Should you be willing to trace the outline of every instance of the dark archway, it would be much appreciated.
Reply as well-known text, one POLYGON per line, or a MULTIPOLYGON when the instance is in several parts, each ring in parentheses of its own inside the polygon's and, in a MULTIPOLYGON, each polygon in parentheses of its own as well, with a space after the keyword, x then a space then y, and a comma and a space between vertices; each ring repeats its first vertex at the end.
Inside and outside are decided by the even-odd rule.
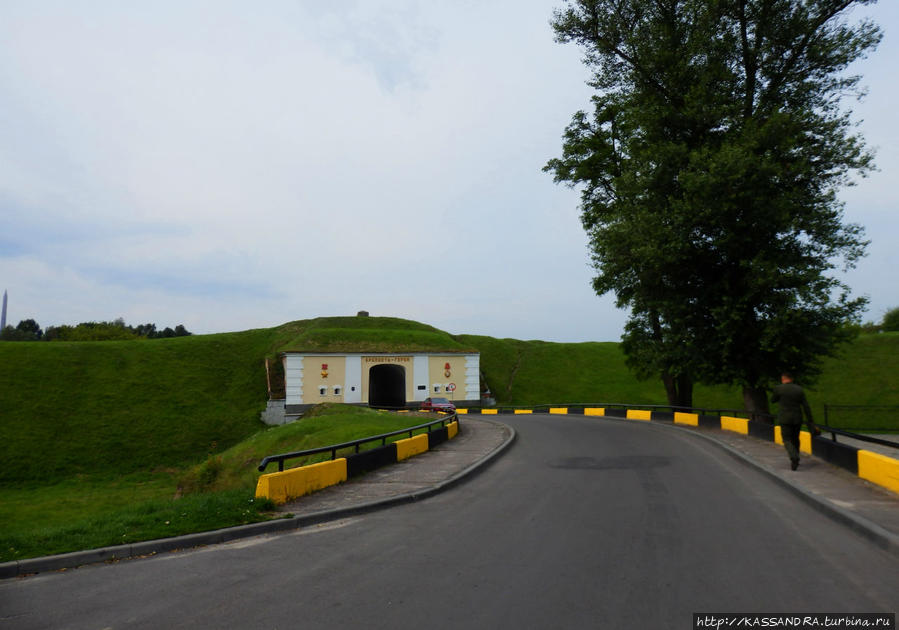
POLYGON ((403 366, 392 364, 381 364, 370 367, 369 376, 369 405, 375 407, 398 408, 404 407, 406 403, 406 397, 405 370, 403 366))

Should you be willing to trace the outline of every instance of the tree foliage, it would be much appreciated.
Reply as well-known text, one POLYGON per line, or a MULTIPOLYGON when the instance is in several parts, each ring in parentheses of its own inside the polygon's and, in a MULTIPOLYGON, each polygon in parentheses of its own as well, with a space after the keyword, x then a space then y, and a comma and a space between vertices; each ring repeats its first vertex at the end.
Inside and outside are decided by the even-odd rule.
POLYGON ((75 326, 65 325, 48 327, 45 337, 50 341, 108 341, 138 339, 139 335, 132 329, 117 321, 112 322, 84 322, 75 326))
POLYGON ((693 381, 742 384, 749 409, 767 409, 765 387, 781 370, 788 369, 808 379, 815 375, 821 358, 833 353, 866 304, 829 273, 839 266, 852 267, 866 247, 861 227, 844 223, 837 191, 872 167, 872 158, 840 103, 844 95, 858 92, 859 77, 846 74, 847 66, 877 45, 881 34, 873 23, 848 24, 847 10, 868 0, 576 0, 555 13, 553 24, 559 42, 579 44, 592 74, 592 112, 577 112, 565 132, 562 157, 546 164, 557 181, 581 187, 581 220, 590 240, 596 293, 614 292, 619 306, 631 309, 622 342, 630 364, 640 376, 662 375, 672 404, 690 406, 693 381))
POLYGON ((895 307, 888 310, 883 317, 881 327, 883 331, 892 332, 899 331, 899 307, 895 307))
POLYGON ((0 331, 0 340, 9 341, 36 341, 41 340, 43 333, 42 329, 34 319, 27 319, 19 322, 15 328, 9 325, 2 331, 0 331))
POLYGON ((0 334, 0 341, 104 341, 138 339, 144 338, 151 339, 192 335, 181 323, 174 329, 169 327, 157 332, 155 324, 142 324, 135 327, 126 324, 122 317, 110 322, 83 322, 74 326, 70 325, 50 326, 43 332, 35 320, 31 319, 21 321, 16 328, 8 326, 0 334))

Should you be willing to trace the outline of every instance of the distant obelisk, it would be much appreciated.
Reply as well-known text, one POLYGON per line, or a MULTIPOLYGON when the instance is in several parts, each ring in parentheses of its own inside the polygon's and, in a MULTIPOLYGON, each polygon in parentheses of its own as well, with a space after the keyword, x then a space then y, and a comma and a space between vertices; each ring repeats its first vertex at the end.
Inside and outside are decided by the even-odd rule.
POLYGON ((8 291, 4 290, 2 306, 2 314, 0 314, 0 332, 6 328, 7 312, 7 292, 8 291))

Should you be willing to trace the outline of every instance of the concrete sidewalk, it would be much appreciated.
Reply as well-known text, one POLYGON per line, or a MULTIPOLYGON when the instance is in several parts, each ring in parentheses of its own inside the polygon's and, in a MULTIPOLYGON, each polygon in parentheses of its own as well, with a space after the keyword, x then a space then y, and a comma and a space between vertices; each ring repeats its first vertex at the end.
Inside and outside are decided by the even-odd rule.
POLYGON ((471 416, 460 416, 460 432, 455 438, 419 455, 348 480, 338 485, 327 488, 280 506, 280 511, 299 517, 332 513, 336 515, 349 510, 356 512, 400 502, 416 500, 447 488, 484 466, 511 444, 515 437, 514 429, 504 424, 471 416))

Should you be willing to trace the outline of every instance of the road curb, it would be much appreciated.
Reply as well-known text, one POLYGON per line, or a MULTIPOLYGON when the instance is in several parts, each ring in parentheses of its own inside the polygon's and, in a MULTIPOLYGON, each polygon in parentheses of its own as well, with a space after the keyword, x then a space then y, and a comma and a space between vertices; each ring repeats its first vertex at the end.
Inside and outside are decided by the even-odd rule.
POLYGON ((518 436, 513 427, 496 421, 479 418, 479 420, 501 427, 508 433, 506 439, 481 459, 447 479, 428 488, 348 507, 321 511, 308 514, 161 539, 137 542, 128 544, 0 563, 0 579, 4 579, 45 572, 71 569, 92 564, 141 558, 162 553, 218 544, 249 537, 287 532, 308 526, 370 512, 396 505, 418 501, 442 492, 483 471, 511 446, 518 436))

